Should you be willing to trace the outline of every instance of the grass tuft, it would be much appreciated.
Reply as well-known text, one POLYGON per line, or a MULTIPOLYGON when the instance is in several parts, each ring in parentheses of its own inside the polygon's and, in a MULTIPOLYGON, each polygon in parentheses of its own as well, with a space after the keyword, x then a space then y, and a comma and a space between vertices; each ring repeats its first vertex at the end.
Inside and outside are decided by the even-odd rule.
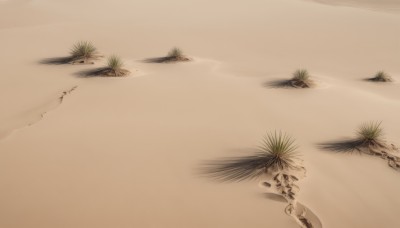
POLYGON ((203 172, 211 177, 221 181, 241 181, 247 179, 253 179, 266 174, 271 174, 282 171, 288 173, 294 171, 300 171, 305 168, 301 166, 298 154, 296 150, 297 148, 294 142, 294 139, 284 133, 275 131, 274 133, 268 133, 265 137, 262 144, 257 152, 252 155, 247 156, 222 159, 205 164, 203 172))
POLYGON ((268 170, 270 169, 274 171, 288 169, 296 167, 296 160, 298 156, 296 151, 297 147, 294 143, 295 141, 293 138, 284 133, 280 132, 278 133, 275 131, 274 133, 270 133, 266 135, 263 141, 263 145, 260 147, 261 151, 260 150, 261 154, 264 159, 265 168, 268 170))
POLYGON ((109 57, 107 61, 107 67, 116 72, 121 70, 123 66, 123 63, 121 59, 119 59, 121 58, 115 55, 113 55, 109 57))
POLYGON ((371 78, 372 81, 383 82, 391 82, 392 80, 392 79, 388 74, 383 71, 379 71, 373 78, 371 78))
POLYGON ((373 122, 367 122, 361 125, 358 130, 357 133, 360 140, 365 143, 374 143, 379 142, 381 138, 383 135, 383 130, 381 126, 381 122, 375 122, 371 121, 373 122))
POLYGON ((180 49, 176 47, 174 48, 169 52, 167 57, 171 58, 175 58, 178 59, 183 57, 183 51, 180 49))
POLYGON ((293 75, 293 78, 291 79, 298 81, 304 82, 304 83, 309 81, 310 80, 310 76, 307 70, 303 69, 299 69, 301 70, 297 70, 293 75))
POLYGON ((96 48, 91 42, 87 41, 81 41, 74 44, 74 46, 72 48, 70 53, 73 58, 76 59, 88 59, 93 58, 97 50, 96 48))

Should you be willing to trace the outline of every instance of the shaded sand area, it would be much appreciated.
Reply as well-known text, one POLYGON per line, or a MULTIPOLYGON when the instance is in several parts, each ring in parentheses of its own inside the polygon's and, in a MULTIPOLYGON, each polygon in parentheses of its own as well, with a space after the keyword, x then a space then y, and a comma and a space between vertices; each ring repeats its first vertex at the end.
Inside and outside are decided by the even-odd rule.
POLYGON ((0 17, 0 108, 0 228, 109 227, 298 227, 295 221, 284 213, 286 204, 259 187, 258 180, 236 183, 221 183, 199 174, 198 168, 203 161, 246 154, 259 145, 266 131, 283 130, 297 139, 307 172, 306 177, 300 181, 299 202, 313 212, 324 227, 400 227, 397 210, 400 206, 400 173, 390 168, 380 159, 354 153, 338 153, 321 150, 317 144, 353 135, 356 127, 364 121, 377 120, 382 122, 388 142, 400 145, 400 83, 400 66, 398 62, 400 31, 400 15, 342 7, 332 7, 307 1, 289 0, 256 0, 240 3, 224 0, 219 1, 175 0, 164 2, 152 0, 85 1, 71 0, 38 0, 34 1, 0 1, 0 17), (103 55, 119 54, 132 75, 122 78, 80 77, 79 72, 103 66, 105 58, 92 65, 50 65, 41 63, 42 59, 67 56, 71 45, 80 40, 91 40, 103 55), (318 86, 310 89, 288 89, 271 87, 269 82, 288 78, 298 68, 307 68, 318 86), (145 63, 144 59, 162 57, 175 45, 183 49, 194 61, 172 64, 145 63), (364 81, 380 70, 389 71, 395 83, 381 84, 364 81))

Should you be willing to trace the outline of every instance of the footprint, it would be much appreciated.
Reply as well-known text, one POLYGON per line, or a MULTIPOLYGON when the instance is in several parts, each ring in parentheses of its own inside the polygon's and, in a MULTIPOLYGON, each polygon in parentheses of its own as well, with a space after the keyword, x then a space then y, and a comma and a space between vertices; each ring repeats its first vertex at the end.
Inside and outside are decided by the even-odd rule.
MULTIPOLYGON (((295 214, 290 215, 290 206, 289 204, 285 211, 288 215, 293 216, 296 221, 301 227, 308 228, 323 228, 322 223, 316 214, 307 207, 299 202, 297 202, 296 205, 296 209, 294 213, 295 214)), ((271 188, 272 185, 268 182, 267 181, 263 181, 259 183, 259 186, 267 191, 265 194, 266 198, 280 202, 289 203, 283 196, 275 192, 271 188)))
POLYGON ((301 221, 306 228, 323 228, 322 223, 315 213, 313 212, 308 208, 302 204, 298 202, 297 204, 296 213, 297 218, 301 221))

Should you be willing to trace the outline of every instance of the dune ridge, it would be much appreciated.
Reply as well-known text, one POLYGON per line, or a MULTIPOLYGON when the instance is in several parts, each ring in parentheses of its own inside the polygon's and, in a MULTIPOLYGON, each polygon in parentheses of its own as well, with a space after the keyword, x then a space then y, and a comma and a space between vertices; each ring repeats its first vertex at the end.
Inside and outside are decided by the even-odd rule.
POLYGON ((374 0, 306 0, 309 1, 313 1, 319 3, 326 4, 334 6, 345 6, 359 8, 371 10, 376 11, 380 11, 393 13, 398 14, 400 13, 400 2, 396 0, 378 0, 380 1, 374 0))

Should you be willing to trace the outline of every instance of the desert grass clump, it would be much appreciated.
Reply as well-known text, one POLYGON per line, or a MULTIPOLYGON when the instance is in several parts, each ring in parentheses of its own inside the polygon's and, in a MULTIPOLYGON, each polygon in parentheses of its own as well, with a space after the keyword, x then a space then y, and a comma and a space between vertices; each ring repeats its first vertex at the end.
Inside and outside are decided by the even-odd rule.
POLYGON ((389 75, 383 71, 379 71, 375 76, 369 79, 370 81, 381 82, 391 82, 393 81, 390 75, 389 75))
POLYGON ((72 63, 87 63, 91 60, 97 58, 98 56, 96 55, 97 51, 96 47, 90 42, 88 41, 79 41, 81 42, 77 42, 72 48, 70 52, 72 61, 72 63))
POLYGON ((114 56, 110 56, 107 61, 107 67, 114 71, 119 71, 123 67, 123 63, 121 59, 117 56, 113 55, 114 56))
POLYGON ((264 137, 262 145, 258 147, 257 151, 254 151, 254 154, 247 156, 233 158, 229 158, 210 163, 206 167, 206 173, 219 180, 226 181, 239 181, 247 179, 252 179, 266 174, 267 175, 282 171, 287 172, 301 169, 298 163, 298 155, 296 151, 297 148, 294 143, 294 139, 281 132, 275 132, 273 133, 269 133, 264 137))
POLYGON ((275 133, 270 133, 266 135, 263 141, 263 145, 260 148, 260 155, 264 158, 265 168, 266 170, 277 171, 291 169, 296 167, 296 161, 298 156, 296 152, 297 147, 294 143, 294 139, 284 133, 280 132, 273 132, 275 133))
POLYGON ((170 61, 187 61, 191 60, 184 55, 182 50, 176 47, 175 47, 169 51, 168 54, 165 59, 167 62, 170 61))
POLYGON ((108 57, 107 61, 106 66, 97 69, 85 71, 81 72, 80 75, 84 77, 89 77, 98 76, 103 77, 101 76, 110 77, 118 77, 125 76, 131 73, 130 72, 129 70, 123 69, 124 64, 120 57, 116 56, 117 55, 113 55, 109 57, 108 57))
POLYGON ((298 70, 294 73, 293 78, 293 80, 306 81, 308 81, 310 77, 310 76, 307 70, 303 69, 299 70, 298 70))
POLYGON ((182 50, 176 47, 171 50, 169 52, 167 56, 167 57, 174 58, 180 58, 184 55, 183 54, 182 50))
POLYGON ((169 51, 166 56, 162 57, 152 58, 145 59, 144 62, 151 63, 166 63, 181 62, 188 61, 192 60, 184 55, 182 50, 176 47, 175 47, 169 51))
POLYGON ((358 150, 372 155, 379 156, 383 159, 387 160, 389 166, 397 170, 400 170, 400 158, 398 154, 399 149, 393 144, 389 145, 385 142, 384 142, 382 138, 383 134, 383 129, 381 126, 381 122, 369 122, 362 124, 359 128, 357 132, 360 143, 360 146, 357 148, 358 150))
POLYGON ((112 55, 107 59, 107 63, 106 67, 103 72, 104 75, 107 76, 115 76, 113 77, 125 76, 129 74, 130 73, 129 71, 122 68, 124 65, 124 64, 120 57, 116 56, 117 55, 112 55))
POLYGON ((296 88, 309 88, 312 86, 312 82, 310 78, 310 76, 307 70, 303 69, 302 69, 295 71, 292 78, 289 82, 290 85, 296 88))
POLYGON ((387 161, 389 166, 397 170, 400 170, 400 156, 398 155, 399 149, 393 144, 388 144, 383 138, 383 129, 381 126, 381 122, 373 121, 369 122, 366 122, 359 126, 356 132, 358 138, 350 139, 352 140, 337 141, 320 144, 322 149, 330 150, 338 152, 352 152, 356 151, 360 153, 371 155, 378 156, 387 161))
POLYGON ((381 126, 381 122, 367 122, 365 123, 364 123, 359 127, 357 131, 358 139, 364 144, 370 146, 378 145, 382 145, 382 142, 383 130, 381 126))

